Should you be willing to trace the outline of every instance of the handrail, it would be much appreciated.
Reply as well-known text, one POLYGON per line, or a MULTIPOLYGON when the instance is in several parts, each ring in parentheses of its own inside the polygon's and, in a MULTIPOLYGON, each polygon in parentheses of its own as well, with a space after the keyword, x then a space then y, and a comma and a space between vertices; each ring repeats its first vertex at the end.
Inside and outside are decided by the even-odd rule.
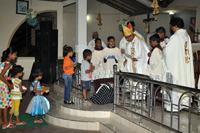
POLYGON ((115 65, 113 66, 114 74, 114 103, 113 107, 114 111, 116 111, 116 107, 128 110, 140 116, 140 121, 142 124, 142 119, 147 119, 150 121, 165 127, 169 129, 174 131, 181 132, 180 129, 180 118, 181 120, 180 114, 181 106, 189 109, 188 124, 188 133, 192 132, 191 131, 191 109, 195 109, 199 111, 199 107, 191 107, 191 105, 183 105, 181 102, 184 96, 190 97, 189 98, 189 104, 192 100, 191 96, 194 96, 200 103, 200 100, 197 94, 200 94, 200 90, 193 88, 164 82, 153 80, 149 77, 150 76, 140 74, 132 73, 121 72, 117 72, 117 66, 115 65), (170 125, 166 125, 164 122, 164 104, 167 104, 166 103, 170 105, 171 109, 170 114, 170 125), (161 100, 162 101, 161 112, 161 122, 160 122, 155 119, 156 105, 156 103, 155 105, 157 99, 161 100), (172 93, 173 89, 171 88, 175 88, 184 91, 180 97, 178 99, 178 104, 175 104, 172 100, 172 93), (144 108, 144 97, 147 96, 147 110, 148 116, 147 116, 143 114, 144 108), (173 117, 174 115, 178 117, 178 127, 176 128, 173 127, 173 117), (156 96, 160 88, 164 92, 166 92, 166 96, 165 98, 163 92, 162 94, 162 98, 160 98, 156 96), (125 102, 125 92, 128 92, 126 91, 130 91, 130 100, 127 102, 125 102), (173 106, 178 108, 178 114, 173 114, 172 110, 173 106), (123 94, 122 101, 124 102, 119 103, 120 97, 120 93, 119 91, 120 87, 123 94), (123 78, 125 80, 124 81, 123 85, 120 85, 120 76, 122 81, 123 78), (159 85, 159 87, 154 91, 153 92, 154 85, 159 85), (137 96, 140 97, 141 102, 139 102, 136 98, 137 96), (138 109, 141 111, 136 111, 136 109, 138 109), (127 108, 126 105, 130 105, 127 108), (166 98, 167 96, 170 98, 166 98), (133 97, 134 99, 131 98, 133 97))
MULTIPOLYGON (((139 74, 133 73, 128 73, 128 74, 124 72, 116 72, 116 74, 122 76, 130 78, 137 78, 139 80, 147 82, 153 84, 158 84, 164 86, 166 86, 170 88, 180 88, 185 91, 190 91, 198 93, 200 93, 200 90, 195 88, 188 87, 174 84, 172 84, 165 82, 154 80, 150 79, 150 77, 148 78, 142 78, 141 74, 137 75, 139 74)), ((147 75, 144 75, 144 77, 147 77, 147 75)))

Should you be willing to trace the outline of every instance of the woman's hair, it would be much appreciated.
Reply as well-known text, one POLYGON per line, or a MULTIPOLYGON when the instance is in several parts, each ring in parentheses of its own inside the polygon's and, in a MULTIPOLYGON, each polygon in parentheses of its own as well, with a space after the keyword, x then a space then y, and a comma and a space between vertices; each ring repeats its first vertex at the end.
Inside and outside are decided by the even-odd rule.
POLYGON ((176 17, 172 19, 171 18, 170 25, 175 26, 177 26, 179 28, 183 28, 184 26, 184 22, 181 18, 177 17, 176 17))
POLYGON ((10 71, 11 77, 13 77, 17 75, 19 73, 23 72, 24 68, 22 66, 18 65, 13 65, 12 69, 10 71))
POLYGON ((69 46, 65 45, 63 48, 63 57, 67 56, 69 52, 73 51, 73 48, 69 46))
POLYGON ((33 73, 32 73, 34 78, 37 78, 39 76, 43 76, 43 71, 40 69, 36 69, 36 71, 35 69, 33 73))
POLYGON ((160 38, 158 34, 155 34, 150 37, 150 41, 157 41, 155 42, 160 43, 160 38))
POLYGON ((115 38, 113 36, 109 36, 107 39, 108 43, 111 39, 114 39, 115 42, 115 38))
POLYGON ((86 48, 83 52, 83 56, 84 60, 86 57, 91 55, 92 54, 91 50, 87 49, 86 48))
POLYGON ((3 62, 7 59, 9 54, 13 54, 13 53, 17 52, 17 49, 13 48, 14 47, 10 47, 8 48, 4 51, 3 51, 2 55, 1 59, 2 57, 1 62, 3 62))

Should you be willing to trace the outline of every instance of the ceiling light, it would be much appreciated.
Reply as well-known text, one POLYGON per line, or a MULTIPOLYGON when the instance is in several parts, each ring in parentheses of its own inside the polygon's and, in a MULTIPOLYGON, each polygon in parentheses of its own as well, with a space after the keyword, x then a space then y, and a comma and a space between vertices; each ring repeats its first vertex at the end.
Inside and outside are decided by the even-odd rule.
POLYGON ((173 12, 169 12, 170 15, 173 15, 175 13, 173 12))

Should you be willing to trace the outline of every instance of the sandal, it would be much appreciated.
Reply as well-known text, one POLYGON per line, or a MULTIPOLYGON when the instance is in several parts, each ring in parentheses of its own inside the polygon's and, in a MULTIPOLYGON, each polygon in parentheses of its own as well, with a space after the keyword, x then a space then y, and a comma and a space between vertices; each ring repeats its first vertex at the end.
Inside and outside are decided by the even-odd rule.
POLYGON ((2 129, 13 128, 17 127, 12 124, 9 124, 5 127, 2 126, 2 129))
POLYGON ((27 123, 23 121, 24 122, 16 123, 17 126, 22 125, 28 124, 27 123))
POLYGON ((44 121, 41 119, 37 120, 34 120, 34 123, 42 123, 44 121))
POLYGON ((16 121, 15 120, 11 120, 13 121, 9 124, 13 124, 12 125, 16 123, 16 121))

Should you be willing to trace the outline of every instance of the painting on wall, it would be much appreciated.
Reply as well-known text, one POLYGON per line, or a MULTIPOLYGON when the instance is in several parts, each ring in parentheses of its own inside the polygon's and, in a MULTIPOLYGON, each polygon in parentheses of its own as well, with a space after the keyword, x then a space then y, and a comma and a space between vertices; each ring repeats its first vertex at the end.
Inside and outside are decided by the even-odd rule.
POLYGON ((16 14, 24 14, 25 15, 26 14, 29 7, 29 1, 17 0, 16 1, 16 14))

